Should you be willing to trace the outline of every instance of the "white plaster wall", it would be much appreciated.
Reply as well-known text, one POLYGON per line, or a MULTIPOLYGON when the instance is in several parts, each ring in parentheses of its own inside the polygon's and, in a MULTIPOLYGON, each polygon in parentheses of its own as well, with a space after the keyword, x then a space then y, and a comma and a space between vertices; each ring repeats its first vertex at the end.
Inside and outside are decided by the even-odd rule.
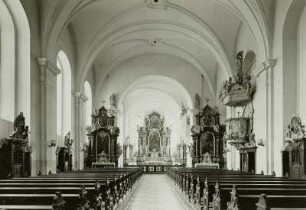
MULTIPOLYGON (((80 146, 81 142, 79 139, 76 139, 77 134, 75 133, 81 129, 82 131, 82 128, 76 128, 76 122, 75 117, 77 113, 76 107, 75 90, 76 92, 75 85, 76 72, 75 49, 74 38, 68 27, 64 32, 61 37, 59 41, 58 46, 56 46, 57 52, 53 55, 57 56, 57 54, 61 49, 67 56, 70 64, 71 70, 71 128, 68 130, 71 130, 71 135, 74 140, 75 138, 75 141, 73 147, 73 168, 75 169, 78 167, 79 163, 80 146)), ((53 57, 54 60, 55 62, 57 57, 53 57)), ((64 136, 60 137, 63 141, 64 136)), ((63 142, 62 143, 59 145, 63 145, 63 142)), ((56 123, 56 119, 52 119, 55 120, 56 123)), ((66 133, 63 134, 66 135, 66 133)))
POLYGON ((298 113, 301 117, 302 123, 306 124, 306 71, 306 10, 304 7, 304 10, 300 19, 298 31, 298 75, 298 88, 298 113))
MULTIPOLYGON (((286 103, 284 96, 284 81, 288 79, 283 75, 284 68, 285 69, 283 57, 284 51, 284 36, 283 36, 285 20, 289 9, 293 1, 291 0, 286 1, 278 0, 276 2, 275 10, 273 46, 273 58, 278 60, 274 68, 274 122, 273 133, 274 131, 274 143, 273 148, 275 152, 273 156, 274 166, 274 170, 277 175, 282 175, 282 162, 281 151, 283 144, 286 128, 290 119, 290 116, 284 116, 284 103, 286 103)), ((291 111, 292 114, 294 112, 294 108, 291 111)))
POLYGON ((255 135, 256 142, 260 139, 264 140, 266 144, 264 147, 260 146, 258 146, 256 153, 256 173, 260 173, 263 170, 266 175, 268 170, 267 168, 269 164, 267 156, 267 152, 269 145, 267 145, 267 103, 268 103, 266 95, 267 95, 266 88, 266 75, 263 73, 256 78, 256 92, 254 95, 253 101, 254 109, 253 128, 253 132, 255 135))
POLYGON ((236 41, 236 48, 235 46, 236 52, 234 52, 234 59, 237 51, 243 50, 246 54, 247 51, 251 50, 255 52, 256 56, 258 56, 257 44, 256 41, 247 27, 243 24, 241 24, 237 34, 236 41))
POLYGON ((37 5, 35 0, 20 0, 24 8, 28 18, 30 26, 30 30, 31 34, 30 36, 31 40, 30 45, 31 43, 31 64, 30 62, 31 70, 31 95, 31 113, 30 132, 31 130, 30 139, 30 143, 33 151, 31 155, 32 163, 32 172, 31 170, 32 175, 37 175, 38 170, 42 170, 42 158, 41 154, 42 146, 40 133, 41 125, 40 120, 41 122, 40 105, 40 70, 37 62, 37 58, 41 56, 41 47, 39 14, 37 5))

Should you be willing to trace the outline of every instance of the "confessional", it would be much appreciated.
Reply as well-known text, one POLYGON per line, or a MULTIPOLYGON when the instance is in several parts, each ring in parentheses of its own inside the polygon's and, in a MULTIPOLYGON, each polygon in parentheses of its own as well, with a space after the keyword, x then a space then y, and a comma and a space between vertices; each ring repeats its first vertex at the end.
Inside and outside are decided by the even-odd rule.
POLYGON ((97 109, 93 115, 92 113, 92 125, 88 126, 87 129, 88 134, 87 134, 89 141, 89 145, 87 154, 88 156, 84 158, 87 159, 86 168, 101 167, 103 168, 108 167, 118 167, 118 159, 122 152, 120 146, 117 142, 117 138, 119 134, 119 128, 115 126, 115 118, 114 114, 111 110, 107 110, 103 105, 98 111, 97 109))
POLYGON ((240 171, 251 172, 253 172, 254 173, 256 169, 256 147, 250 147, 252 148, 246 147, 244 147, 240 149, 240 171))
POLYGON ((283 176, 287 176, 291 179, 306 179, 306 168, 305 164, 306 160, 306 156, 304 147, 305 145, 306 137, 304 125, 302 125, 301 120, 298 116, 294 115, 292 117, 286 134, 286 138, 284 142, 284 146, 282 150, 283 176))
POLYGON ((196 121, 196 125, 192 127, 191 131, 192 133, 193 144, 192 153, 192 165, 195 166, 195 164, 202 163, 206 164, 208 163, 204 157, 209 156, 211 160, 211 164, 218 164, 220 168, 223 168, 225 164, 225 160, 223 156, 224 151, 223 146, 223 136, 225 131, 224 126, 220 125, 219 119, 220 115, 217 108, 211 108, 208 104, 202 109, 200 110, 198 114, 195 115, 196 121))
POLYGON ((56 151, 57 161, 57 172, 72 171, 72 153, 69 148, 65 147, 58 147, 56 151))
POLYGON ((57 147, 56 153, 57 171, 57 172, 72 171, 72 162, 73 152, 72 146, 74 141, 75 140, 71 138, 70 130, 66 135, 64 139, 64 147, 57 147))

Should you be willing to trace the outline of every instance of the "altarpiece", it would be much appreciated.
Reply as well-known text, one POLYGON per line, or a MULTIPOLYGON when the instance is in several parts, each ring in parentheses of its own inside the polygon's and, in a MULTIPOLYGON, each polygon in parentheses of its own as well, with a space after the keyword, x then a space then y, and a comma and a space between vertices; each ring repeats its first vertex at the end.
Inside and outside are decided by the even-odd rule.
POLYGON ((223 136, 225 131, 224 126, 220 125, 219 118, 221 117, 217 108, 213 108, 207 105, 202 109, 200 110, 198 114, 195 115, 196 121, 196 125, 191 128, 193 142, 193 146, 191 150, 192 158, 192 165, 194 166, 199 163, 208 164, 218 164, 220 168, 223 168, 225 164, 225 159, 223 156, 223 136), (207 157, 212 161, 207 162, 207 157))
POLYGON ((153 113, 148 114, 144 121, 144 126, 138 128, 138 150, 137 165, 144 165, 152 163, 157 164, 168 164, 172 162, 170 154, 170 140, 171 132, 170 128, 165 126, 165 120, 160 114, 156 112, 151 112, 153 113))
POLYGON ((91 168, 95 166, 108 167, 118 166, 118 159, 122 152, 120 146, 117 142, 117 138, 119 134, 119 128, 115 124, 115 116, 111 109, 110 111, 103 106, 100 109, 96 110, 94 114, 91 115, 92 119, 92 124, 89 126, 87 128, 89 143, 87 154, 86 160, 86 168, 91 168))

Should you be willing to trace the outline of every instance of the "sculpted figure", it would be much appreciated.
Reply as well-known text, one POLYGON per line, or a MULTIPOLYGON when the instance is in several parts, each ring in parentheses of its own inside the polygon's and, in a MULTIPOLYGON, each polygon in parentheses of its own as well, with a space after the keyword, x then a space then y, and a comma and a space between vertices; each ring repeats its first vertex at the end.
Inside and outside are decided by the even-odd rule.
POLYGON ((113 93, 110 97, 109 101, 110 99, 110 106, 114 108, 116 108, 116 95, 113 93))
POLYGON ((215 187, 215 193, 213 195, 213 202, 212 200, 213 206, 213 210, 221 210, 221 201, 220 194, 219 183, 217 180, 215 187))
POLYGON ((14 123, 14 130, 12 134, 9 136, 12 137, 22 138, 22 133, 24 132, 25 128, 25 119, 23 115, 23 112, 19 112, 21 113, 15 118, 14 123))
POLYGON ((208 181, 206 176, 205 182, 205 186, 203 190, 203 210, 208 210, 209 208, 209 196, 208 185, 208 181))
POLYGON ((238 199, 236 195, 236 189, 234 184, 231 193, 230 191, 231 196, 231 200, 228 202, 227 203, 227 210, 239 210, 238 205, 238 199))

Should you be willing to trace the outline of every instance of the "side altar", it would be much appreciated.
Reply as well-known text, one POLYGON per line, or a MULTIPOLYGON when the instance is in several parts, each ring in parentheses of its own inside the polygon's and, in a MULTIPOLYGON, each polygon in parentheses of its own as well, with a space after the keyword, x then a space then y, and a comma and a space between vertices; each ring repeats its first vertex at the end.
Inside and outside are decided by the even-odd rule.
POLYGON ((217 108, 212 108, 208 104, 195 115, 196 119, 196 125, 191 128, 192 137, 193 141, 193 145, 191 149, 192 163, 193 167, 204 167, 223 168, 226 164, 225 165, 224 151, 223 136, 225 131, 225 127, 221 125, 219 120, 220 114, 217 108))
POLYGON ((89 142, 87 154, 87 157, 85 157, 86 163, 86 168, 99 167, 109 167, 111 166, 118 167, 118 159, 121 154, 121 147, 117 142, 117 138, 119 134, 119 128, 115 124, 115 117, 113 111, 109 110, 102 106, 100 109, 96 110, 94 114, 92 114, 92 124, 87 127, 89 142))
POLYGON ((0 178, 21 177, 25 177, 30 176, 31 172, 31 156, 32 150, 29 144, 29 127, 25 125, 25 118, 22 112, 15 118, 14 125, 14 130, 10 136, 0 139, 0 168, 1 166, 0 174, 0 178))

